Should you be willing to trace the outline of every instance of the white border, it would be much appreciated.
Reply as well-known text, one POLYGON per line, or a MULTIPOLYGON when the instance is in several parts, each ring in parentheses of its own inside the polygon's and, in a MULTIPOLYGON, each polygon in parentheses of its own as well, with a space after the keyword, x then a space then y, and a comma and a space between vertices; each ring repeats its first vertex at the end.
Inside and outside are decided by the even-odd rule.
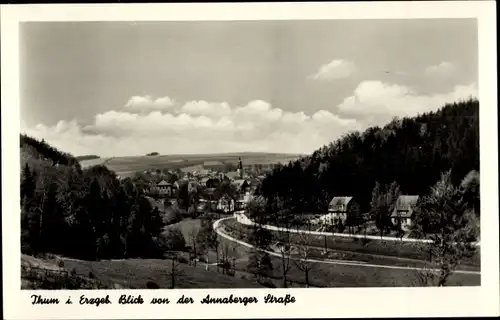
POLYGON ((499 316, 499 301, 498 190, 496 63, 495 1, 473 1, 451 2, 440 2, 327 3, 150 4, 52 5, 1 5, 1 14, 2 184, 4 315, 6 319, 36 319, 63 318, 67 319, 130 318, 283 318, 334 317, 449 316, 499 316), (50 295, 65 300, 69 293, 73 297, 74 305, 34 306, 29 303, 30 291, 20 291, 20 262, 19 178, 19 64, 18 21, 114 21, 141 20, 146 21, 219 20, 368 19, 409 19, 413 18, 478 18, 479 40, 479 73, 481 172, 481 202, 483 215, 481 223, 481 286, 466 288, 397 288, 325 289, 183 290, 135 290, 83 291, 52 291, 50 295), (266 293, 292 293, 298 302, 285 306, 260 304, 246 306, 232 305, 176 305, 174 300, 184 294, 190 295, 198 301, 207 294, 225 296, 231 293, 244 296, 257 296, 261 302, 266 293), (165 306, 144 305, 138 306, 121 306, 117 304, 98 306, 80 306, 75 298, 81 294, 92 296, 110 295, 112 302, 123 293, 141 294, 147 303, 147 297, 167 296, 172 303, 165 306))

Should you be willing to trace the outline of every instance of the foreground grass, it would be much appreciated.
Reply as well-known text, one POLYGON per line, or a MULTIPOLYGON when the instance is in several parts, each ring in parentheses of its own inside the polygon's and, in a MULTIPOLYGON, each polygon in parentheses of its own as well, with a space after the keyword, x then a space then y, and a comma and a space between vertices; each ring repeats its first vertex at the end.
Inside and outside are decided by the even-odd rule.
MULTIPOLYGON (((420 273, 416 270, 394 269, 388 269, 372 267, 317 263, 310 263, 311 269, 309 276, 311 286, 322 287, 396 287, 421 286, 425 285, 420 281, 420 273)), ((380 260, 387 259, 382 262, 372 255, 366 254, 363 259, 354 252, 350 254, 354 260, 367 262, 377 264, 411 266, 423 266, 423 261, 418 265, 412 265, 410 261, 397 260, 392 257, 381 257, 380 260)), ((449 279, 448 286, 476 286, 480 285, 480 275, 468 274, 457 274, 452 275, 449 279)), ((242 246, 221 237, 221 242, 231 242, 231 246, 237 246, 236 251, 238 254, 237 267, 243 268, 248 265, 248 258, 252 253, 253 249, 242 246)), ((290 261, 290 269, 287 276, 291 281, 305 283, 305 276, 304 272, 298 269, 294 262, 290 261)), ((281 264, 281 258, 272 256, 273 270, 274 277, 282 277, 281 264)), ((233 237, 247 242, 242 233, 229 232, 224 229, 224 232, 229 233, 233 237)), ((329 258, 344 260, 345 256, 336 255, 329 258)), ((233 220, 227 220, 222 223, 225 228, 227 223, 233 220)), ((278 285, 283 286, 279 281, 278 285)), ((418 263, 418 261, 413 261, 413 263, 418 263)))
MULTIPOLYGON (((428 258, 426 244, 394 241, 372 240, 327 236, 307 235, 307 242, 310 246, 328 249, 332 255, 330 258, 337 259, 346 259, 377 263, 386 261, 392 264, 402 266, 421 266, 428 258)), ((243 239, 247 239, 247 235, 251 232, 251 227, 246 226, 239 223, 234 219, 222 220, 222 224, 227 231, 237 234, 243 239)), ((459 269, 468 270, 479 270, 480 266, 480 253, 479 250, 471 257, 463 260, 459 269)), ((300 235, 291 232, 290 237, 292 243, 296 243, 301 240, 300 235)), ((269 230, 274 239, 279 238, 279 232, 269 230)))
MULTIPOLYGON (((83 278, 92 283, 99 283, 102 287, 122 289, 147 289, 147 282, 154 282, 159 288, 163 289, 172 288, 171 279, 169 274, 171 266, 171 260, 146 259, 107 260, 95 261, 86 261, 60 257, 58 259, 48 260, 37 259, 30 256, 22 255, 22 262, 30 261, 38 262, 40 268, 53 268, 52 272, 69 273, 71 278, 83 278), (64 261, 64 268, 58 268, 57 266, 58 260, 64 261)), ((205 270, 202 265, 196 267, 185 264, 180 264, 179 268, 180 272, 175 281, 175 288, 262 288, 259 284, 253 281, 230 276, 215 272, 211 270, 205 270)), ((35 288, 30 287, 30 282, 25 271, 22 271, 23 285, 23 289, 35 288)), ((70 287, 69 289, 80 289, 70 287)))

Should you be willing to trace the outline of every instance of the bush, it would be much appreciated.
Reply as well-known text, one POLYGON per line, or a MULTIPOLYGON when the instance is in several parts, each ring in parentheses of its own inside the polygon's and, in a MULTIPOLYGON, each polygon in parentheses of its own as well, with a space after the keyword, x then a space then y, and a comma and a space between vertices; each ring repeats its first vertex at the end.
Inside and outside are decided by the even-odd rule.
POLYGON ((149 289, 160 289, 160 288, 156 283, 152 281, 148 281, 146 284, 146 287, 149 289))
POLYGON ((61 268, 64 268, 64 261, 63 260, 59 260, 58 262, 58 266, 61 268))
POLYGON ((201 256, 197 259, 200 261, 198 262, 207 263, 207 261, 208 261, 206 257, 202 256, 201 256))
POLYGON ((71 270, 71 274, 72 276, 76 276, 77 273, 76 268, 74 268, 71 270))
POLYGON ((276 287, 272 281, 268 279, 261 279, 258 283, 265 287, 270 288, 276 288, 276 287))
POLYGON ((186 245, 184 236, 183 235, 179 228, 175 227, 167 227, 165 231, 161 233, 158 240, 160 247, 163 251, 180 251, 185 250, 186 245))
POLYGON ((181 256, 179 257, 177 258, 179 259, 177 259, 179 263, 183 263, 186 264, 188 263, 188 259, 184 258, 186 257, 181 256))
POLYGON ((182 219, 182 215, 178 207, 176 206, 172 206, 168 208, 167 208, 163 219, 165 224, 169 225, 170 224, 174 224, 181 221, 182 219))
POLYGON ((94 279, 95 277, 95 276, 92 271, 89 271, 88 277, 91 279, 94 279))

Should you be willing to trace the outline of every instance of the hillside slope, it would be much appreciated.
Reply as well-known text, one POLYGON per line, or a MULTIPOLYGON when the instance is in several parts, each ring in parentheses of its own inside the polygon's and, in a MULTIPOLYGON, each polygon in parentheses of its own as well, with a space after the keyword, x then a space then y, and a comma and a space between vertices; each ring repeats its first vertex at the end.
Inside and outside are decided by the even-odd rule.
MULTIPOLYGON (((107 260, 95 261, 87 261, 54 256, 50 259, 42 259, 22 254, 22 289, 47 289, 52 288, 69 289, 77 279, 81 289, 85 288, 134 289, 147 289, 148 282, 152 282, 162 289, 171 288, 171 278, 169 274, 171 267, 171 260, 148 259, 107 260), (45 270, 49 270, 50 276, 43 279, 45 270), (37 272, 39 276, 38 281, 36 277, 37 272), (57 263, 62 264, 60 268, 57 263)), ((179 273, 175 281, 175 288, 208 288, 212 289, 219 288, 261 288, 262 286, 253 281, 234 277, 205 269, 204 264, 196 267, 185 264, 180 264, 179 273)))
POLYGON ((378 127, 369 128, 362 133, 351 133, 319 149, 309 156, 277 169, 263 182, 262 193, 268 198, 272 198, 278 194, 285 198, 301 200, 300 205, 308 204, 310 209, 319 202, 325 203, 334 196, 354 196, 360 203, 363 210, 368 210, 371 199, 371 194, 376 182, 383 184, 397 182, 403 194, 411 194, 420 195, 428 192, 429 187, 439 180, 441 173, 450 169, 453 183, 458 184, 470 170, 479 170, 479 101, 475 99, 446 105, 437 111, 411 118, 395 119, 382 128, 378 127))

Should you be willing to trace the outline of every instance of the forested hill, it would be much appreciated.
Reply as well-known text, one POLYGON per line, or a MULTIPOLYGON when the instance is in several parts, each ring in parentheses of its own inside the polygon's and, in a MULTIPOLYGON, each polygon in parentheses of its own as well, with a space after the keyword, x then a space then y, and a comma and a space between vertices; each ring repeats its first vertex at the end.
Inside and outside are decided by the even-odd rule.
POLYGON ((443 106, 440 110, 411 118, 395 119, 382 128, 373 126, 362 133, 351 133, 319 149, 312 154, 275 170, 264 180, 261 192, 267 199, 275 199, 278 195, 304 210, 314 210, 325 205, 332 196, 353 196, 357 197, 363 210, 368 210, 371 198, 371 194, 376 182, 383 184, 395 181, 399 184, 402 193, 420 195, 428 193, 429 187, 439 180, 441 173, 451 169, 452 182, 458 184, 470 170, 479 170, 479 101, 475 98, 443 106))
POLYGON ((161 257, 164 251, 164 243, 160 233, 163 228, 163 222, 157 209, 151 207, 150 203, 135 186, 131 179, 119 180, 114 172, 101 165, 81 169, 78 162, 73 156, 62 152, 42 141, 21 135, 21 235, 22 253, 33 255, 50 252, 83 259, 110 258, 161 257))
POLYGON ((20 134, 21 163, 23 168, 27 161, 31 166, 35 162, 42 161, 46 164, 57 165, 76 166, 79 167, 78 160, 70 154, 61 151, 47 144, 44 140, 40 141, 36 139, 23 134, 20 134))

